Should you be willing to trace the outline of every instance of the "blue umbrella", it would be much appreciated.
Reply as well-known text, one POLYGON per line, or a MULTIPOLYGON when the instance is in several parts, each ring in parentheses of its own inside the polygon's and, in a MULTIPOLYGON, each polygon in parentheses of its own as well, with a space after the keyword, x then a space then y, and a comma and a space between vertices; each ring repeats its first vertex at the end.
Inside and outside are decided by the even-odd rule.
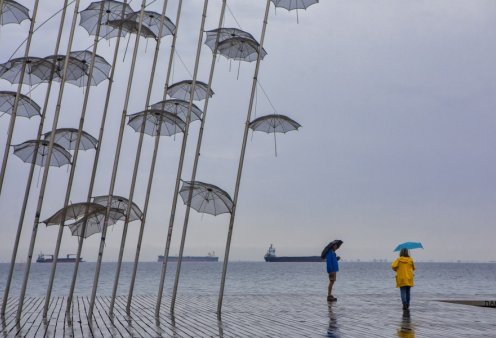
POLYGON ((419 242, 404 242, 406 243, 399 244, 394 250, 394 252, 399 251, 402 249, 412 249, 423 248, 422 244, 419 242))

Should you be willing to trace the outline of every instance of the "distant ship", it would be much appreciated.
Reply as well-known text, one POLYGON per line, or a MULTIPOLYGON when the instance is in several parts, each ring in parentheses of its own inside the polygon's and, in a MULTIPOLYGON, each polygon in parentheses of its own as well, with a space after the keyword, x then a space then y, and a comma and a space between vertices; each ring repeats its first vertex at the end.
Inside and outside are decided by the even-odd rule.
MULTIPOLYGON (((207 256, 183 256, 182 258, 182 262, 218 262, 219 258, 218 256, 215 256, 215 252, 210 253, 210 251, 207 256)), ((179 258, 178 256, 169 256, 168 258, 168 262, 176 262, 180 259, 179 258)), ((159 254, 158 258, 158 262, 163 262, 164 258, 164 256, 159 254)))
MULTIPOLYGON (((37 259, 36 262, 39 263, 52 263, 53 261, 53 255, 45 255, 41 253, 42 254, 39 254, 37 259)), ((78 255, 72 254, 67 254, 65 258, 59 258, 58 257, 57 262, 64 263, 72 263, 76 262, 76 256, 78 255)), ((84 262, 82 257, 80 257, 79 262, 84 262)))
POLYGON ((264 257, 265 261, 268 262, 323 262, 323 259, 319 256, 292 256, 294 257, 285 256, 277 257, 275 253, 275 249, 271 243, 270 246, 267 252, 264 257))

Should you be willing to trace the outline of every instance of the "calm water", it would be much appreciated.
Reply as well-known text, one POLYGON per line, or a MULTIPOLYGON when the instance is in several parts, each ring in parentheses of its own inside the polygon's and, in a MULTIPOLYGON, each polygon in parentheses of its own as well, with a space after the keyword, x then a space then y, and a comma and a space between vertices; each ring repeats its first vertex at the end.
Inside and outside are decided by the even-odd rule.
MULTIPOLYGON (((280 293, 325 295, 327 280, 324 263, 276 263, 254 262, 234 262, 229 265, 226 294, 273 294, 280 293)), ((485 298, 496 295, 496 264, 442 263, 418 263, 415 278, 415 295, 433 298, 485 298)), ((389 263, 342 262, 334 292, 341 294, 387 294, 396 293, 393 271, 389 267, 389 263)), ((222 263, 184 263, 182 267, 180 289, 180 293, 201 294, 218 294, 222 263)), ((157 294, 161 263, 140 263, 135 290, 135 294, 157 294)), ((45 296, 51 264, 32 263, 27 295, 34 296, 45 296)), ((80 266, 77 288, 77 295, 90 295, 93 282, 95 263, 84 262, 80 266)), ((58 264, 57 275, 53 295, 67 295, 72 275, 73 263, 58 264)), ((116 263, 103 263, 98 292, 103 295, 111 295, 116 263)), ((132 267, 132 263, 123 263, 120 282, 119 294, 127 294, 132 267)), ((18 296, 25 265, 19 264, 16 269, 11 295, 18 296)), ((2 297, 8 270, 8 264, 0 264, 0 298, 2 297)), ((172 287, 176 264, 171 262, 168 267, 166 286, 167 293, 172 287)))

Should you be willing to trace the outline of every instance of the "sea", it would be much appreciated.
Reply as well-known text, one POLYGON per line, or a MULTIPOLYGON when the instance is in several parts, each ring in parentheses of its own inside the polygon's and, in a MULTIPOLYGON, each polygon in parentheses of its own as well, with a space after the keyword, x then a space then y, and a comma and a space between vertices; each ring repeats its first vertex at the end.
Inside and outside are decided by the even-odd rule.
MULTIPOLYGON (((255 262, 231 262, 228 266, 227 278, 225 290, 226 295, 233 294, 311 294, 326 296, 328 281, 324 263, 277 263, 255 262)), ((421 262, 416 264, 414 293, 426 298, 437 299, 496 299, 496 263, 426 263, 421 262)), ((365 294, 384 295, 397 294, 394 273, 387 262, 341 262, 334 290, 336 294, 347 295, 365 294)), ((179 287, 179 294, 208 295, 218 294, 221 280, 222 262, 188 262, 182 264, 179 287)), ((157 262, 142 262, 139 266, 135 288, 135 295, 157 295, 162 264, 157 262)), ((51 268, 51 263, 32 263, 26 295, 40 297, 45 296, 51 268)), ((67 296, 73 272, 74 263, 62 263, 58 265, 52 296, 67 296)), ((84 262, 80 266, 76 289, 76 295, 86 296, 91 294, 96 263, 84 262)), ((117 263, 103 263, 98 286, 98 295, 111 295, 117 263)), ((132 269, 132 263, 123 262, 121 271, 118 294, 127 296, 132 269)), ((19 296, 25 264, 16 264, 10 296, 19 296)), ((165 292, 170 294, 174 281, 177 263, 169 263, 166 274, 165 292)), ((4 263, 0 267, 0 298, 3 296, 9 265, 4 263)))

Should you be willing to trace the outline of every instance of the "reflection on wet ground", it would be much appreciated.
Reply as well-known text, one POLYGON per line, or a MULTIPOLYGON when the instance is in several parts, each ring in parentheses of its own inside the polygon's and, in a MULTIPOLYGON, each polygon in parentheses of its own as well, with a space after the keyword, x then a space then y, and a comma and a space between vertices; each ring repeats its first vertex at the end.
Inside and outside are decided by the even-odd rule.
POLYGON ((409 310, 404 310, 400 324, 400 326, 397 331, 397 333, 398 337, 407 338, 411 338, 415 337, 415 335, 414 326, 412 322, 412 318, 409 310))
MULTIPOLYGON (((415 294, 409 311, 403 312, 401 303, 397 294, 362 294, 358 295, 338 294, 339 301, 328 304, 325 291, 320 294, 300 294, 284 293, 265 295, 247 294, 226 296, 222 314, 219 318, 216 313, 217 295, 200 296, 182 295, 178 302, 173 316, 165 306, 157 322, 154 315, 155 296, 136 296, 133 301, 130 316, 126 313, 126 297, 120 296, 116 298, 115 316, 108 316, 109 296, 97 296, 93 325, 89 324, 85 311, 89 303, 89 297, 76 297, 71 321, 75 325, 69 325, 63 315, 65 299, 56 297, 51 301, 48 320, 43 320, 40 310, 45 299, 28 296, 20 325, 16 325, 14 318, 16 313, 17 298, 10 299, 5 317, 0 322, 0 337, 37 336, 56 336, 63 332, 72 337, 219 337, 322 337, 481 337, 494 336, 494 309, 439 302, 420 294, 415 294)), ((164 304, 170 303, 170 297, 164 297, 164 304)))
POLYGON ((337 319, 337 315, 335 311, 333 311, 333 305, 336 304, 332 302, 328 302, 329 326, 328 324, 327 335, 327 337, 341 337, 341 336, 337 319))

